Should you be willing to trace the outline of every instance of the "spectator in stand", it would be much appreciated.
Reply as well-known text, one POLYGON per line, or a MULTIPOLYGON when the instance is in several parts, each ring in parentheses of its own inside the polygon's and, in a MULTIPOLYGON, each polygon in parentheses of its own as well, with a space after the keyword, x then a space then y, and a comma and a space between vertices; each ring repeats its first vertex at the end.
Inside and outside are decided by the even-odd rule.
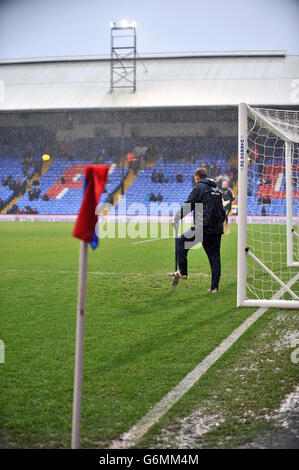
POLYGON ((24 193, 26 190, 28 182, 28 177, 26 176, 24 176, 22 180, 21 188, 21 192, 24 193))
POLYGON ((163 183, 168 183, 169 181, 169 177, 167 171, 164 175, 163 183))
POLYGON ((40 187, 34 187, 33 194, 34 195, 34 199, 39 199, 40 192, 41 192, 39 188, 40 187))
POLYGON ((176 176, 176 179, 177 183, 182 183, 183 181, 183 177, 181 172, 179 171, 176 176))
POLYGON ((107 199, 107 203, 111 205, 113 205, 114 201, 114 198, 112 193, 109 193, 107 199))
POLYGON ((159 170, 157 177, 158 183, 163 183, 164 178, 164 174, 162 170, 159 170))
POLYGON ((15 182, 12 176, 13 175, 8 175, 7 179, 6 180, 10 190, 13 191, 14 191, 15 187, 15 182))
POLYGON ((271 204, 271 200, 268 194, 264 199, 264 204, 271 204))
POLYGON ((27 167, 23 167, 22 172, 23 170, 23 175, 29 177, 30 173, 27 167))
POLYGON ((15 196, 19 196, 21 191, 21 186, 19 180, 16 180, 16 181, 14 185, 14 192, 15 196))
POLYGON ((23 214, 38 214, 38 212, 36 208, 33 209, 29 206, 25 206, 23 210, 20 212, 23 214))
POLYGON ((22 209, 22 214, 28 214, 32 211, 31 210, 30 206, 25 206, 23 210, 22 209))
POLYGON ((271 204, 271 200, 269 196, 269 195, 265 196, 260 196, 257 201, 258 204, 263 204, 263 205, 267 204, 271 204))
POLYGON ((265 179, 264 184, 267 185, 272 185, 272 181, 270 177, 269 176, 265 179))
POLYGON ((150 201, 152 202, 156 202, 157 199, 156 198, 154 194, 152 193, 150 193, 150 201))
POLYGON ((134 168, 135 156, 132 152, 128 152, 130 153, 127 153, 127 158, 129 169, 133 169, 134 168))
POLYGON ((0 198, 0 212, 4 206, 4 203, 1 197, 0 198))
POLYGON ((60 183, 63 184, 65 184, 66 181, 64 177, 62 176, 60 179, 60 183))
POLYGON ((261 214, 262 216, 266 216, 266 208, 264 204, 261 209, 261 214))
POLYGON ((105 163, 104 156, 102 153, 100 156, 95 158, 94 161, 95 164, 99 164, 101 165, 105 163))
POLYGON ((215 162, 213 161, 212 160, 210 167, 210 178, 215 179, 217 175, 216 166, 215 162))
POLYGON ((210 176, 210 165, 206 162, 204 162, 202 166, 206 171, 208 176, 209 178, 210 176))
POLYGON ((154 169, 151 176, 151 181, 154 183, 158 182, 157 181, 157 176, 156 169, 154 169))
POLYGON ((7 211, 7 214, 20 214, 21 212, 19 208, 16 204, 12 204, 14 205, 7 211))
POLYGON ((157 196, 156 200, 160 202, 164 201, 163 200, 163 197, 160 192, 157 194, 157 196))
POLYGON ((234 185, 237 181, 238 177, 238 170, 236 166, 234 166, 232 167, 233 177, 233 183, 234 185))
POLYGON ((259 156, 257 160, 258 166, 258 173, 260 177, 261 183, 262 184, 264 177, 264 168, 265 170, 263 155, 259 156))

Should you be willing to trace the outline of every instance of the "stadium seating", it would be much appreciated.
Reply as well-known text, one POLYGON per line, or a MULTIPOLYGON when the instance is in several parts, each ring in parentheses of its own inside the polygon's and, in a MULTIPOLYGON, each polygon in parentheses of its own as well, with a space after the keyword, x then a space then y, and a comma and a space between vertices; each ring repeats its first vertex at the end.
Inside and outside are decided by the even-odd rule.
MULTIPOLYGON (((202 160, 198 160, 193 163, 165 163, 160 157, 154 167, 148 168, 144 171, 139 172, 138 176, 126 192, 126 199, 127 213, 149 214, 150 206, 150 192, 156 196, 160 192, 163 198, 163 202, 170 204, 177 203, 182 204, 192 189, 192 177, 196 168, 202 165, 202 160), (158 174, 161 169, 164 174, 164 178, 168 179, 168 183, 153 183, 151 177, 154 168, 158 174), (179 171, 182 175, 183 179, 182 183, 177 183, 176 176, 179 171)), ((223 172, 228 166, 225 159, 219 159, 215 161, 213 158, 207 158, 205 161, 210 164, 213 160, 220 167, 223 172)), ((115 208, 116 213, 118 212, 119 204, 115 208)))
POLYGON ((13 191, 7 186, 1 186, 1 182, 3 178, 6 179, 11 174, 15 180, 21 181, 23 177, 22 166, 20 163, 20 159, 13 156, 10 157, 0 158, 0 197, 5 204, 13 195, 13 191))
MULTIPOLYGON (((37 209, 38 213, 43 214, 77 214, 82 200, 83 188, 83 180, 84 166, 93 162, 80 160, 71 162, 65 158, 56 158, 44 176, 41 177, 40 182, 41 197, 30 201, 28 192, 24 194, 17 203, 21 211, 27 206, 37 209), (41 198, 44 194, 48 194, 49 200, 46 201, 41 198), (60 183, 61 176, 65 177, 65 183, 60 183)), ((101 202, 105 202, 110 192, 112 192, 119 186, 121 179, 121 169, 112 164, 106 188, 106 193, 102 194, 101 202)))
MULTIPOLYGON (((126 191, 126 213, 150 213, 150 194, 157 196, 159 192, 163 198, 162 202, 182 204, 192 188, 192 178, 195 168, 201 166, 206 162, 210 165, 213 160, 222 175, 228 168, 227 158, 235 150, 236 142, 234 137, 180 138, 157 137, 150 139, 152 147, 152 160, 147 162, 148 166, 143 170, 138 171, 136 177, 126 191), (157 174, 161 169, 168 182, 154 183, 151 178, 154 168, 157 174), (182 175, 183 183, 177 183, 176 176, 179 171, 182 175), (155 165, 153 158, 157 158, 155 165)), ((116 191, 121 181, 121 169, 110 155, 118 155, 121 142, 119 138, 97 138, 78 138, 73 141, 72 152, 78 156, 75 160, 62 156, 54 158, 46 173, 40 177, 40 198, 30 200, 28 192, 21 196, 16 203, 21 211, 27 206, 35 208, 39 214, 77 214, 82 200, 83 174, 85 165, 93 163, 88 155, 97 155, 99 149, 105 148, 105 163, 112 163, 106 190, 101 199, 101 203, 105 202, 110 194, 116 191), (48 200, 41 199, 46 193, 48 200)), ((262 206, 259 198, 269 196, 272 204, 265 204, 266 215, 285 215, 285 180, 283 162, 278 153, 273 164, 266 164, 263 174, 264 178, 269 180, 267 184, 261 184, 261 177, 258 173, 258 165, 250 166, 248 177, 249 186, 248 199, 248 207, 249 215, 260 215, 262 206)), ((31 128, 12 128, 4 143, 0 144, 0 178, 6 178, 10 174, 16 179, 22 180, 23 173, 19 155, 23 155, 25 151, 31 152, 34 159, 41 159, 42 148, 52 136, 50 132, 36 126, 31 128), (23 138, 28 143, 24 146, 22 142, 23 138)), ((8 187, 0 185, 0 196, 3 202, 8 202, 14 193, 8 187)), ((131 138, 125 138, 121 144, 127 152, 139 143, 131 138)), ((293 173, 299 177, 299 165, 296 161, 293 173)), ((294 196, 294 204, 298 204, 299 190, 294 196)), ((115 209, 116 214, 121 206, 119 202, 115 209)), ((126 166, 125 176, 128 170, 126 166)))

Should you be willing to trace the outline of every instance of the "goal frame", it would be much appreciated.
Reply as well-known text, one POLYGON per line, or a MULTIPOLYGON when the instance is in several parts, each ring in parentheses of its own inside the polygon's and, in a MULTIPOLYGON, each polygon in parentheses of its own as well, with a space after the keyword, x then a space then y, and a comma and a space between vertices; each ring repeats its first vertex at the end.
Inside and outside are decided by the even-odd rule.
MULTIPOLYGON (((240 103, 238 111, 238 257, 237 261, 238 265, 237 270, 237 307, 285 308, 299 309, 299 299, 291 290, 292 285, 299 279, 299 272, 286 284, 284 283, 258 259, 254 255, 247 246, 247 197, 248 175, 248 159, 249 155, 248 144, 248 115, 250 115, 250 110, 246 103, 240 103), (281 288, 271 299, 246 299, 247 256, 251 256, 280 284, 281 288), (294 300, 284 300, 280 298, 286 292, 290 292, 294 300)), ((299 266, 299 263, 294 262, 292 247, 293 249, 292 190, 292 184, 291 180, 292 168, 292 163, 291 159, 292 151, 292 142, 290 141, 276 129, 271 129, 271 131, 285 142, 286 178, 286 200, 287 214, 286 219, 287 241, 287 250, 286 257, 288 266, 299 266)))
POLYGON ((293 222, 292 185, 292 162, 293 144, 287 140, 285 143, 285 154, 286 176, 286 206, 287 228, 287 266, 299 267, 299 262, 294 261, 293 250, 293 228, 294 224, 293 222))

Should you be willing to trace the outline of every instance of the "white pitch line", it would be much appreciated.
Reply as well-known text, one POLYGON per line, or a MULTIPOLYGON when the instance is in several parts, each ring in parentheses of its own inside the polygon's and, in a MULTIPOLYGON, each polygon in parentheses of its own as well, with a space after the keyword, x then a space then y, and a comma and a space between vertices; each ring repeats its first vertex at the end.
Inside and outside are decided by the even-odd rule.
MULTIPOLYGON (((55 274, 72 274, 77 275, 79 271, 74 271, 60 270, 56 271, 52 270, 41 270, 11 269, 0 269, 0 272, 14 272, 18 273, 19 272, 37 274, 44 274, 48 273, 55 274)), ((112 272, 97 272, 89 271, 88 274, 95 275, 145 275, 145 272, 144 274, 140 273, 132 273, 112 272)))
POLYGON ((159 238, 155 238, 143 240, 136 242, 131 243, 129 244, 134 245, 141 244, 151 242, 163 239, 168 239, 171 237, 157 237, 159 238))
MULTIPOLYGON (((234 344, 248 328, 254 324, 269 308, 259 308, 253 315, 246 320, 237 328, 216 348, 188 374, 159 402, 127 432, 120 436, 119 440, 113 441, 109 448, 129 448, 137 444, 149 429, 160 420, 163 415, 184 395, 188 392, 207 370, 234 344)), ((299 279, 299 272, 296 276, 288 282, 287 286, 290 287, 299 279)), ((276 299, 281 297, 286 290, 282 288, 272 297, 276 299)))
MULTIPOLYGON (((54 274, 72 274, 77 275, 79 271, 74 271, 60 270, 56 271, 52 270, 45 270, 13 269, 0 269, 0 272, 17 273, 45 274, 49 273, 54 274)), ((157 277, 158 276, 167 277, 167 273, 147 273, 125 272, 100 272, 88 271, 87 274, 90 275, 98 275, 103 276, 107 275, 128 276, 147 276, 151 277, 153 276, 157 277)), ((193 277, 194 276, 199 276, 208 277, 210 276, 206 273, 194 272, 190 272, 189 275, 193 277)))
MULTIPOLYGON (((130 243, 130 245, 136 245, 146 243, 163 239, 169 239, 172 237, 157 237, 159 238, 148 239, 136 242, 130 243)), ((191 250, 200 249, 202 246, 201 242, 200 244, 199 242, 198 244, 191 248, 191 250)))

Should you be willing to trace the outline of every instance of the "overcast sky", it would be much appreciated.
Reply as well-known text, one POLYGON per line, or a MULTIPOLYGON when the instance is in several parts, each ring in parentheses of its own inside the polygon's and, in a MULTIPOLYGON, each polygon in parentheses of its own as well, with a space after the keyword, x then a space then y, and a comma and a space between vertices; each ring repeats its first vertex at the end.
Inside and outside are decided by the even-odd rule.
POLYGON ((299 54, 299 0, 141 0, 0 0, 0 59, 76 55, 110 54, 110 33, 109 20, 118 22, 122 19, 135 20, 137 24, 137 47, 139 54, 151 52, 181 52, 255 50, 285 50, 290 54, 299 54))

